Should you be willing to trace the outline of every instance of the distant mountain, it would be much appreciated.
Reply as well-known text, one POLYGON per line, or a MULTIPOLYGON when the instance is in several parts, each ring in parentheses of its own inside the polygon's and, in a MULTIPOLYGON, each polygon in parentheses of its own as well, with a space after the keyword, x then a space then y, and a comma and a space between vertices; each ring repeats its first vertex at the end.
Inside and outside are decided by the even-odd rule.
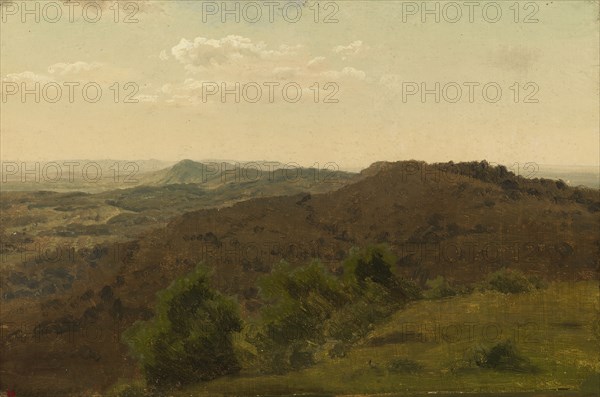
POLYGON ((4 172, 0 177, 2 191, 42 191, 69 192, 78 191, 90 193, 106 192, 117 189, 128 189, 141 186, 163 186, 181 184, 194 184, 201 188, 210 189, 234 183, 239 186, 264 186, 271 184, 294 186, 292 190, 298 188, 311 190, 314 186, 330 186, 319 191, 326 191, 333 185, 340 186, 354 178, 356 173, 342 171, 333 163, 323 165, 322 169, 301 167, 298 165, 267 161, 241 162, 212 160, 199 162, 187 159, 175 163, 156 160, 129 161, 111 160, 71 160, 43 162, 25 162, 15 161, 2 167, 4 172))
POLYGON ((187 159, 179 162, 171 167, 147 174, 142 177, 140 184, 155 186, 174 184, 199 184, 206 188, 213 188, 231 183, 251 185, 265 185, 271 183, 294 185, 302 185, 306 187, 324 183, 329 184, 344 184, 353 178, 356 174, 339 170, 333 167, 321 169, 307 168, 274 162, 228 162, 224 161, 204 162, 198 162, 187 159))
POLYGON ((185 159, 179 162, 170 167, 145 175, 141 184, 154 185, 179 184, 182 183, 194 183, 198 184, 205 183, 209 177, 208 172, 210 170, 209 165, 185 159))

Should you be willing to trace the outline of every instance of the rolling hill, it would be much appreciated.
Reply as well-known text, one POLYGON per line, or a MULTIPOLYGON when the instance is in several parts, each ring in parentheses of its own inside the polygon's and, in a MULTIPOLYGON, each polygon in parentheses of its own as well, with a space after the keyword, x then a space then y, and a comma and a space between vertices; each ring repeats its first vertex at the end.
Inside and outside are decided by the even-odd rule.
MULTIPOLYGON (((597 190, 572 188, 560 181, 521 178, 500 167, 490 167, 486 162, 433 164, 405 161, 393 163, 377 163, 337 190, 247 199, 227 207, 203 209, 177 216, 164 227, 144 232, 133 241, 98 246, 96 250, 80 251, 71 262, 58 261, 38 268, 57 285, 55 292, 38 301, 33 298, 4 300, 3 310, 13 311, 12 324, 5 327, 2 348, 2 379, 11 374, 15 384, 39 390, 47 377, 54 377, 60 390, 109 386, 119 377, 133 373, 132 364, 118 338, 121 331, 136 320, 151 317, 156 292, 166 287, 173 278, 189 271, 197 262, 205 262, 216 270, 212 284, 224 293, 237 296, 245 315, 251 315, 261 306, 254 281, 282 259, 299 265, 317 257, 335 272, 350 249, 375 243, 386 243, 398 257, 397 270, 421 285, 440 274, 454 283, 471 283, 502 267, 514 268, 551 280, 595 280, 598 275, 600 203, 597 190), (18 322, 30 324, 29 331, 18 327, 18 322), (18 307, 26 303, 23 313, 18 307), (46 365, 39 367, 40 358, 46 365)), ((31 281, 26 276, 10 273, 11 288, 31 281)), ((185 162, 177 177, 187 178, 197 165, 185 162)), ((36 268, 35 262, 28 265, 31 270, 36 268)))

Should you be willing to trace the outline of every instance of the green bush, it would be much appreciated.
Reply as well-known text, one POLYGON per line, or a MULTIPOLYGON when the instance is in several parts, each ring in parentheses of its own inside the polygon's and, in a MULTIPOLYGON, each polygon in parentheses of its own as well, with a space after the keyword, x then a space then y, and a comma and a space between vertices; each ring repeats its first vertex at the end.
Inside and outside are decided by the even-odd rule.
POLYGON ((384 287, 390 294, 392 298, 398 301, 404 301, 420 297, 420 290, 415 284, 398 276, 395 271, 395 266, 398 261, 395 255, 384 245, 375 245, 360 249, 353 249, 343 265, 344 269, 344 280, 347 286, 353 286, 358 289, 358 293, 365 288, 367 280, 369 280, 384 287))
POLYGON ((261 297, 266 303, 261 312, 261 329, 249 339, 261 353, 260 366, 264 371, 280 373, 290 369, 297 369, 312 365, 315 346, 323 345, 326 340, 325 328, 327 321, 335 311, 345 305, 349 298, 336 277, 329 273, 320 262, 313 262, 305 266, 293 269, 283 261, 271 273, 259 279, 259 288, 261 297))
POLYGON ((283 262, 270 273, 259 280, 260 296, 266 303, 261 312, 259 331, 249 336, 248 341, 260 352, 257 366, 266 372, 279 373, 312 365, 317 352, 327 353, 325 343, 332 340, 348 345, 366 336, 373 328, 375 324, 385 319, 409 300, 419 296, 419 291, 415 284, 401 278, 394 273, 395 257, 384 246, 375 246, 353 251, 344 263, 344 274, 341 278, 332 274, 319 261, 294 269, 283 262))
POLYGON ((351 300, 345 305, 331 315, 331 317, 327 324, 327 335, 335 339, 347 342, 355 342, 360 339, 366 337, 376 323, 380 322, 400 308, 401 303, 394 299, 386 288, 370 280, 364 282, 359 295, 353 295, 351 300))
POLYGON ((393 373, 406 373, 413 374, 419 372, 423 370, 423 365, 417 362, 407 358, 397 358, 393 360, 388 364, 388 370, 393 373))
POLYGON ((341 342, 338 342, 330 349, 328 353, 330 358, 345 358, 348 352, 348 347, 345 343, 341 342))
POLYGON ((268 304, 262 309, 261 316, 270 337, 277 343, 288 343, 293 340, 306 340, 315 343, 324 343, 323 334, 324 323, 335 309, 344 305, 347 301, 348 297, 335 277, 326 270, 323 265, 317 262, 313 262, 307 265, 292 270, 286 263, 282 263, 273 273, 260 279, 259 283, 261 296, 268 304))
POLYGON ((209 380, 239 371, 240 367, 235 355, 231 338, 232 333, 241 330, 241 322, 235 302, 221 295, 209 286, 209 273, 199 265, 194 271, 176 280, 165 290, 159 293, 154 318, 148 321, 137 322, 123 334, 123 338, 142 367, 148 385, 154 388, 177 386, 209 380))
POLYGON ((434 279, 426 281, 426 286, 429 288, 423 294, 425 298, 430 299, 438 299, 446 297, 453 296, 457 295, 457 291, 453 288, 450 285, 444 278, 443 276, 439 276, 434 279))
POLYGON ((485 289, 494 290, 502 293, 511 294, 522 293, 545 287, 545 284, 540 279, 532 277, 533 278, 528 278, 521 272, 517 270, 507 269, 504 268, 489 275, 482 287, 485 289))
POLYGON ((523 356, 518 352, 514 343, 510 340, 506 340, 498 343, 491 347, 477 346, 470 351, 467 356, 467 366, 491 369, 499 371, 532 372, 536 372, 536 367, 531 363, 529 359, 523 356))
POLYGON ((529 282, 530 282, 534 289, 546 289, 548 286, 545 280, 537 276, 532 276, 528 278, 529 282))

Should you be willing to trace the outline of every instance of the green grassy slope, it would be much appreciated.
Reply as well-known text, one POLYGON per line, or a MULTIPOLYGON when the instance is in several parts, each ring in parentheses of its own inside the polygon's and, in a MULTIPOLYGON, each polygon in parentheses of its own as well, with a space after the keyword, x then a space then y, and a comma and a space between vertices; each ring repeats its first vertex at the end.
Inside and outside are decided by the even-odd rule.
POLYGON ((598 356, 600 344, 592 329, 599 311, 599 290, 596 282, 581 282, 573 284, 561 282, 550 285, 548 289, 524 294, 506 295, 491 291, 439 300, 424 300, 416 302, 392 316, 389 321, 377 327, 361 345, 356 347, 344 358, 323 357, 318 364, 308 369, 279 376, 252 375, 248 369, 245 375, 224 378, 182 390, 179 395, 277 395, 297 393, 366 394, 421 392, 516 392, 552 390, 577 390, 585 379, 600 371, 598 356), (456 369, 457 365, 477 346, 490 346, 504 339, 513 339, 518 351, 536 366, 538 370, 530 372, 502 371, 482 368, 456 369), (388 363, 399 358, 405 358, 416 362, 414 371, 392 371, 388 363))

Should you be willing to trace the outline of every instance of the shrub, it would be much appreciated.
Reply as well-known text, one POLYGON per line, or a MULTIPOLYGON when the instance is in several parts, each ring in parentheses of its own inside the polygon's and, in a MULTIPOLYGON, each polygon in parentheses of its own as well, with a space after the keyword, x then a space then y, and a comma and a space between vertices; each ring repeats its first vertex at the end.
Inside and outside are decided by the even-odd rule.
POLYGON ((547 288, 548 285, 547 285, 546 281, 541 278, 537 276, 532 276, 528 278, 528 280, 535 289, 543 289, 547 288))
POLYGON ((457 295, 457 291, 449 285, 449 283, 445 280, 443 276, 439 276, 434 279, 426 281, 426 284, 429 289, 424 292, 424 297, 430 299, 437 299, 457 295))
POLYGON ((400 302, 420 297, 420 290, 415 284, 398 276, 395 272, 392 266, 397 263, 397 258, 385 245, 375 245, 358 250, 354 248, 343 264, 344 270, 344 280, 348 286, 357 287, 358 293, 365 288, 367 280, 369 280, 384 287, 391 295, 396 300, 400 302))
POLYGON ((348 297, 336 277, 331 274, 318 262, 313 262, 305 266, 293 269, 283 261, 271 273, 259 279, 260 295, 267 303, 261 311, 261 329, 249 338, 249 342, 255 345, 260 352, 259 365, 263 371, 281 373, 287 370, 303 368, 312 364, 315 347, 325 343, 325 324, 335 310, 347 303, 348 297))
POLYGON ((328 353, 330 358, 342 358, 346 356, 348 351, 348 346, 342 342, 338 342, 330 349, 328 353))
POLYGON ((137 322, 123 334, 123 338, 141 365, 148 384, 155 388, 181 385, 214 379, 220 376, 237 372, 240 368, 233 349, 231 334, 241 330, 241 323, 235 303, 212 289, 209 285, 209 274, 199 265, 194 271, 176 280, 165 290, 158 294, 155 317, 148 321, 137 322))
POLYGON ((332 275, 317 261, 310 264, 293 270, 285 263, 281 264, 273 273, 260 279, 259 283, 261 297, 268 302, 261 312, 263 321, 267 329, 268 335, 278 343, 288 343, 294 340, 306 340, 316 343, 324 343, 323 336, 324 321, 328 319, 333 311, 346 303, 348 298, 336 278, 332 275))
POLYGON ((360 292, 360 296, 356 296, 344 306, 332 314, 331 318, 328 322, 326 331, 329 337, 346 342, 354 342, 367 336, 375 324, 382 321, 400 307, 400 303, 394 300, 386 289, 382 286, 370 280, 367 280, 360 292))
MULTIPOLYGON (((287 263, 282 263, 269 274, 259 279, 260 294, 266 304, 261 311, 260 330, 248 338, 248 342, 254 345, 259 353, 259 366, 263 371, 279 373, 312 365, 315 353, 327 351, 325 345, 328 340, 335 340, 344 344, 350 344, 367 335, 377 323, 385 319, 409 299, 419 296, 419 290, 414 284, 395 275, 391 267, 397 262, 391 252, 380 245, 359 250, 353 250, 344 264, 344 276, 339 277, 331 273, 317 261, 293 270, 287 263)), ((330 355, 339 356, 335 349, 330 355)))
POLYGON ((423 365, 417 362, 410 359, 404 358, 397 358, 393 360, 388 364, 388 371, 395 373, 409 373, 411 374, 419 372, 423 369, 423 365))
POLYGON ((392 286, 393 275, 391 267, 391 264, 395 263, 396 259, 390 252, 381 246, 374 246, 359 250, 352 250, 349 257, 344 263, 344 273, 346 281, 363 286, 366 280, 370 279, 374 282, 388 287, 392 286))
POLYGON ((495 290, 502 293, 511 294, 528 292, 537 288, 543 288, 544 286, 543 282, 536 278, 529 279, 521 271, 504 268, 489 275, 483 286, 483 289, 495 290))
POLYGON ((529 359, 521 355, 517 350, 514 344, 511 340, 504 340, 491 347, 477 346, 468 353, 467 361, 469 366, 474 367, 485 368, 499 371, 536 372, 536 367, 532 365, 529 359))

